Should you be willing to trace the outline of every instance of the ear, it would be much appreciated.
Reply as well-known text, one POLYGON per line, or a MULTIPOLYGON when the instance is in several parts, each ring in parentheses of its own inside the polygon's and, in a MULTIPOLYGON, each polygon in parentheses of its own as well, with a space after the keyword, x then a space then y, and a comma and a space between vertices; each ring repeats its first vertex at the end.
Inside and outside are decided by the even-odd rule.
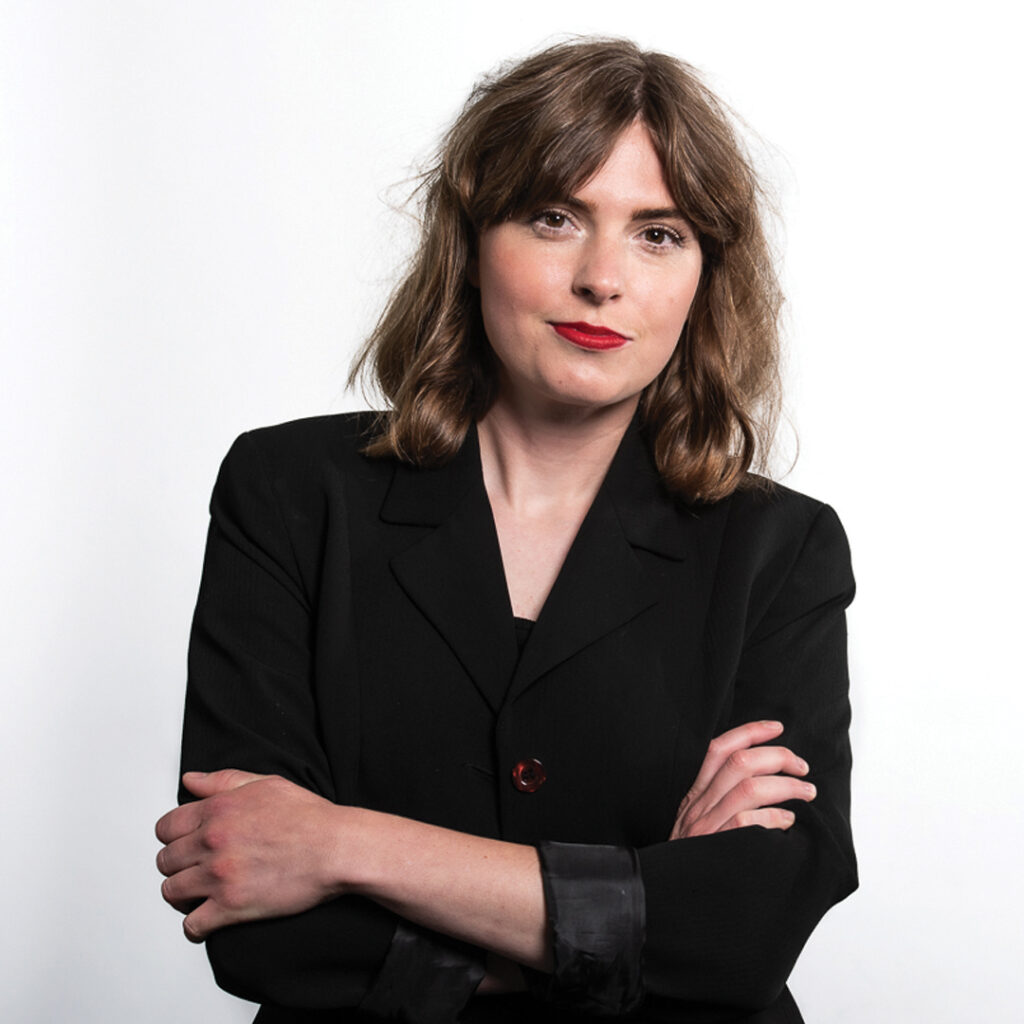
POLYGON ((467 262, 466 275, 468 281, 472 287, 479 289, 479 263, 478 258, 474 256, 467 262))

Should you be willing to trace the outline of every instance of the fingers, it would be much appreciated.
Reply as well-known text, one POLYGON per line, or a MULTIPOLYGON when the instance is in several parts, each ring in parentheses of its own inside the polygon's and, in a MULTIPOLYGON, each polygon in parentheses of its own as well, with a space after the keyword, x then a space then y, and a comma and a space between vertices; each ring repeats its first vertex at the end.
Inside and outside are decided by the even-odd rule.
POLYGON ((787 830, 795 823, 795 816, 793 812, 787 809, 774 807, 739 812, 723 824, 718 830, 720 832, 733 829, 754 826, 760 826, 767 829, 787 830))
POLYGON ((167 876, 161 887, 163 898, 181 913, 188 913, 195 909, 196 903, 209 894, 209 884, 200 885, 199 880, 202 876, 196 867, 202 859, 202 843, 200 831, 207 818, 207 798, 267 777, 230 768, 212 773, 188 772, 182 778, 188 791, 204 799, 175 808, 161 817, 155 825, 156 836, 164 845, 156 854, 156 865, 161 874, 167 876))
POLYGON ((187 914, 183 922, 184 935, 193 943, 202 943, 212 932, 225 925, 233 922, 212 899, 207 899, 199 906, 187 914))
POLYGON ((187 914, 195 909, 197 905, 210 895, 210 887, 207 873, 198 866, 191 866, 164 879, 161 885, 161 895, 164 900, 180 913, 187 914))
MULTIPOLYGON (((162 895, 167 902, 186 915, 182 925, 186 936, 192 942, 203 942, 213 932, 226 926, 266 916, 281 916, 276 913, 266 913, 254 895, 253 883, 246 881, 244 872, 240 872, 236 861, 231 857, 189 867, 165 879, 161 887, 162 895)), ((311 902, 297 909, 307 909, 311 902)), ((287 909, 281 913, 296 912, 287 909)))
POLYGON ((247 885, 237 868, 237 862, 231 857, 210 861, 202 861, 168 874, 161 885, 161 894, 164 900, 177 910, 189 917, 185 933, 194 941, 203 941, 212 930, 243 920, 251 915, 253 904, 251 886, 247 885), (195 916, 198 910, 202 910, 199 916, 195 916))
POLYGON ((159 850, 156 856, 156 866, 161 875, 170 876, 200 862, 202 844, 197 832, 193 832, 170 843, 159 850))
MULTIPOLYGON (((182 778, 186 789, 195 796, 205 798, 229 791, 259 780, 270 777, 235 769, 225 769, 209 773, 197 772, 186 772, 182 778)), ((193 831, 201 825, 205 812, 201 802, 192 802, 173 809, 159 819, 155 828, 157 838, 164 843, 170 843, 193 831)))
POLYGON ((708 806, 715 804, 745 780, 755 777, 781 774, 800 777, 808 773, 809 767, 805 761, 784 746, 763 746, 737 749, 727 757, 714 778, 702 795, 702 802, 708 806))
POLYGON ((766 743, 780 735, 784 729, 782 723, 768 720, 752 722, 736 727, 714 738, 710 743, 699 773, 690 791, 695 798, 700 796, 709 786, 729 757, 738 751, 757 745, 766 743))
POLYGON ((815 788, 801 779, 810 771, 807 763, 786 747, 776 745, 764 746, 782 733, 783 725, 776 721, 755 721, 734 728, 712 740, 697 778, 680 805, 670 838, 677 839, 757 824, 772 828, 789 828, 793 822, 792 813, 776 806, 791 800, 813 800, 816 794, 815 788))
POLYGON ((269 776, 229 768, 208 773, 200 772, 186 772, 181 779, 186 789, 195 796, 207 797, 231 790, 269 776))
POLYGON ((816 788, 812 783, 782 775, 767 775, 747 778, 735 786, 716 804, 704 813, 701 824, 701 831, 712 832, 721 831, 727 823, 738 817, 762 810, 776 809, 776 805, 792 800, 811 801, 816 797, 816 788))
POLYGON ((155 827, 156 836, 164 844, 170 843, 194 831, 200 826, 203 818, 203 810, 200 803, 191 803, 171 810, 159 819, 155 827))
POLYGON ((166 876, 160 888, 164 900, 185 916, 184 931, 191 942, 203 942, 212 931, 252 916, 253 895, 239 883, 238 856, 224 854, 225 840, 237 831, 231 824, 232 808, 253 803, 247 796, 227 794, 251 783, 273 777, 232 769, 209 773, 189 772, 182 777, 187 790, 201 799, 171 810, 157 821, 156 836, 165 845, 156 855, 157 869, 166 876))

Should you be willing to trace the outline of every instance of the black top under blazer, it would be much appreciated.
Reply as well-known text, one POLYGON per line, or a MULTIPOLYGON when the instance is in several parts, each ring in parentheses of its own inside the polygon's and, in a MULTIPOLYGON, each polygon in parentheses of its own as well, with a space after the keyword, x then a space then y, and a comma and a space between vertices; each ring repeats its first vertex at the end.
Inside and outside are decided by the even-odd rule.
MULTIPOLYGON (((857 887, 849 823, 849 713, 844 610, 855 592, 845 535, 831 508, 782 487, 743 490, 713 505, 688 506, 665 493, 638 426, 630 426, 520 657, 495 528, 484 488, 475 429, 451 463, 428 471, 360 454, 372 421, 364 414, 304 420, 244 434, 228 452, 214 490, 208 546, 191 641, 182 769, 206 771, 229 767, 282 775, 336 802, 364 806, 475 834, 528 844, 552 841, 635 848, 646 916, 640 973, 646 994, 635 1021, 782 1023, 802 1019, 784 984, 805 941, 825 911, 857 887), (753 827, 668 842, 677 806, 695 778, 712 737, 756 718, 783 721, 783 742, 807 760, 819 795, 810 805, 795 801, 796 824, 786 832, 753 827), (542 761, 547 779, 531 793, 513 785, 513 767, 529 757, 542 761)), ((296 916, 224 928, 206 942, 216 979, 228 991, 263 1004, 260 1022, 380 1020, 357 1006, 371 989, 395 935, 396 915, 361 897, 345 896, 296 916)), ((459 1019, 478 1022, 591 1020, 528 995, 473 998, 459 1019)))

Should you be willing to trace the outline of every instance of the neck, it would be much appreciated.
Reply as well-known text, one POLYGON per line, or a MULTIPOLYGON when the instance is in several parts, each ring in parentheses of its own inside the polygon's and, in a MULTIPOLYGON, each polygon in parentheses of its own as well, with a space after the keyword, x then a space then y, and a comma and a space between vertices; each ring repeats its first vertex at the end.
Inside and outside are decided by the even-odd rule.
POLYGON ((549 509, 579 504, 588 507, 596 494, 636 409, 637 401, 633 400, 604 409, 560 408, 543 415, 527 414, 499 400, 478 423, 478 432, 485 487, 492 502, 498 501, 507 508, 528 517, 544 515, 549 509))

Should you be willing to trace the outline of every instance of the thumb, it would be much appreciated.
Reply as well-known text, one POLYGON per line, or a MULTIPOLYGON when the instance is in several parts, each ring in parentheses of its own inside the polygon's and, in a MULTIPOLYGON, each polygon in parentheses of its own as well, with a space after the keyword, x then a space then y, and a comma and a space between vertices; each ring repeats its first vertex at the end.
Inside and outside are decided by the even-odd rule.
POLYGON ((236 769, 229 768, 208 773, 193 771, 184 773, 182 780, 185 787, 192 794, 199 797, 207 797, 246 785, 252 782, 267 778, 267 776, 236 769))

